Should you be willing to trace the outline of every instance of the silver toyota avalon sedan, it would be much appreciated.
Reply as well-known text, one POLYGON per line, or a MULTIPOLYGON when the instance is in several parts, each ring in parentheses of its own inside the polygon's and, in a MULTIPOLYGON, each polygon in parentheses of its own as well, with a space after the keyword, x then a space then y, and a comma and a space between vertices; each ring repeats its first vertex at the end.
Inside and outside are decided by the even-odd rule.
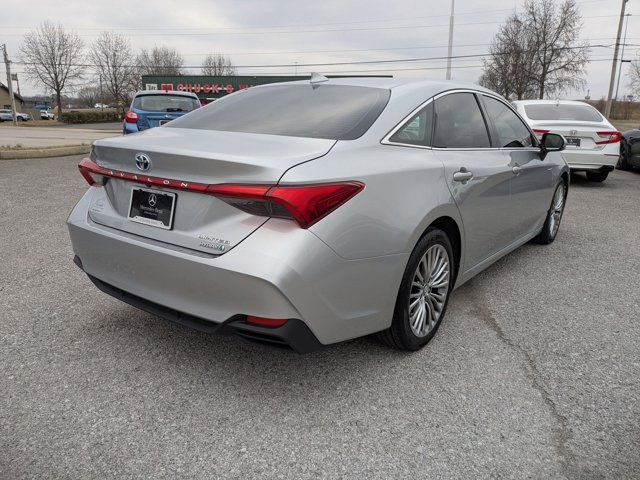
POLYGON ((314 73, 313 80, 261 86, 239 91, 160 127, 137 134, 95 141, 90 156, 79 163, 80 173, 91 186, 69 215, 68 225, 77 264, 102 291, 146 311, 207 332, 231 332, 251 340, 289 347, 301 353, 325 345, 374 333, 389 347, 418 350, 433 337, 443 319, 451 292, 504 255, 528 241, 550 244, 557 234, 567 194, 570 172, 560 152, 566 143, 561 135, 547 133, 539 140, 511 106, 497 94, 474 85, 431 81, 406 81, 390 78, 357 78, 327 79, 314 73))

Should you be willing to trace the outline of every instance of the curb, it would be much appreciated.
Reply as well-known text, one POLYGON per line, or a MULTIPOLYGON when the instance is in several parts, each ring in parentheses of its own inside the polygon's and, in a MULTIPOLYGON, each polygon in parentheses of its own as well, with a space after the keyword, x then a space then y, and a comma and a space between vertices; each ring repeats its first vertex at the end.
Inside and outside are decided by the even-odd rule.
POLYGON ((89 145, 77 145, 73 146, 56 147, 12 150, 0 150, 0 160, 36 158, 45 158, 63 156, 83 154, 89 153, 91 146, 89 145))

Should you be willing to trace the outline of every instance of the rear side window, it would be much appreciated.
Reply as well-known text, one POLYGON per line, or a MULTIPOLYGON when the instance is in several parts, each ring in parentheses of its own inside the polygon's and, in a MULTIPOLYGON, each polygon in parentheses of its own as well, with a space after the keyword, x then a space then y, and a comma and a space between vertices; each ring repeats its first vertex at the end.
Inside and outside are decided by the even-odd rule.
POLYGON ((532 120, 556 120, 579 121, 602 122, 604 117, 594 108, 588 105, 570 104, 531 104, 524 107, 527 117, 532 120))
POLYGON ((470 93, 456 93, 443 96, 435 100, 435 125, 434 146, 444 148, 485 148, 490 147, 490 143, 488 133, 484 119, 474 94, 470 93))
POLYGON ((414 145, 427 146, 431 146, 433 126, 433 113, 434 111, 433 102, 431 102, 418 113, 403 125, 389 140, 390 142, 414 145))
POLYGON ((135 98, 133 102, 133 109, 156 112, 189 112, 199 107, 199 101, 191 97, 179 95, 162 94, 156 95, 140 95, 135 98))
POLYGON ((291 136, 343 140, 351 140, 362 136, 376 120, 387 104, 391 90, 378 88, 338 85, 297 85, 276 85, 256 88, 240 91, 213 103, 191 114, 172 121, 168 126, 172 128, 183 128, 291 136))
POLYGON ((483 96, 487 114, 489 118, 493 123, 498 137, 499 146, 505 148, 513 148, 528 147, 533 145, 533 140, 530 131, 515 113, 508 107, 500 101, 488 96, 483 96))

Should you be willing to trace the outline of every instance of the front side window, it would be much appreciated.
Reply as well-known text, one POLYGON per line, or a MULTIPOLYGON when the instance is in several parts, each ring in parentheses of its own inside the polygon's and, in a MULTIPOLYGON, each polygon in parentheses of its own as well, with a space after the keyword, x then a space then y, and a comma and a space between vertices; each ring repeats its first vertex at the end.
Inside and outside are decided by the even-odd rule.
POLYGON ((444 96, 435 100, 435 125, 434 146, 442 148, 486 148, 491 146, 486 125, 479 106, 473 93, 455 93, 444 96))
POLYGON ((353 140, 364 134, 372 125, 386 106, 390 96, 390 90, 379 88, 343 85, 286 84, 252 88, 238 92, 216 101, 193 113, 172 121, 167 127, 278 135, 339 140, 353 140))
POLYGON ((433 102, 431 102, 418 113, 403 125, 389 140, 390 142, 424 146, 431 146, 433 121, 433 102))
POLYGON ((530 131, 512 110, 504 104, 498 100, 488 96, 483 96, 488 117, 493 123, 497 133, 499 146, 505 148, 516 148, 529 147, 533 145, 533 140, 530 131))

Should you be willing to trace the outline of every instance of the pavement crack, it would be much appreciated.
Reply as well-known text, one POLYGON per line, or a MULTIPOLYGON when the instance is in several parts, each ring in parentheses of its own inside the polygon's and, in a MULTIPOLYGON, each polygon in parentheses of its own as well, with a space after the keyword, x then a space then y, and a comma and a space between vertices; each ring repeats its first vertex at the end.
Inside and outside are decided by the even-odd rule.
POLYGON ((560 458, 564 477, 571 478, 570 470, 575 461, 574 456, 568 447, 571 434, 568 419, 561 413, 543 382, 542 377, 532 356, 525 348, 514 341, 506 334, 491 312, 485 297, 481 292, 480 287, 470 280, 467 285, 472 301, 477 310, 475 312, 480 316, 482 321, 495 333, 499 340, 522 357, 525 374, 534 389, 540 393, 543 402, 553 419, 555 424, 553 435, 555 442, 554 446, 560 458))

